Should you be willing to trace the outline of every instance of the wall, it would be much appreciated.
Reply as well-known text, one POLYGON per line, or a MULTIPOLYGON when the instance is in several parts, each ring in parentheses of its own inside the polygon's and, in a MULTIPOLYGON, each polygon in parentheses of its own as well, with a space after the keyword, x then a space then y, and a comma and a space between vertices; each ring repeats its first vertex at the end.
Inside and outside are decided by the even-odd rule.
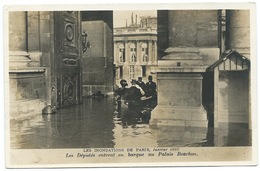
POLYGON ((10 92, 9 96, 10 98, 10 118, 13 119, 21 119, 21 118, 29 116, 33 114, 41 114, 41 110, 45 107, 45 103, 44 98, 45 97, 44 90, 44 70, 39 71, 41 70, 24 69, 22 73, 12 70, 10 70, 9 77, 9 84, 10 92))
POLYGON ((27 12, 9 12, 9 38, 10 42, 9 46, 10 58, 9 56, 10 66, 9 72, 10 84, 10 116, 14 119, 19 119, 35 114, 41 114, 43 109, 50 101, 48 90, 52 89, 48 85, 48 80, 51 76, 49 68, 51 64, 50 59, 52 55, 52 51, 51 48, 53 44, 51 40, 53 40, 53 31, 52 27, 53 17, 52 12, 45 12, 31 11, 27 12))
POLYGON ((248 122, 248 99, 249 101, 248 94, 248 72, 242 71, 228 71, 230 72, 221 71, 219 74, 219 81, 218 86, 219 90, 218 97, 218 110, 219 115, 218 116, 218 121, 221 123, 243 123, 247 124, 248 122))
POLYGON ((41 66, 46 68, 45 75, 45 84, 44 82, 45 88, 45 97, 46 105, 52 105, 56 103, 56 98, 52 98, 53 94, 52 89, 51 80, 55 80, 56 78, 55 72, 51 70, 54 68, 54 61, 53 63, 54 55, 54 40, 55 42, 54 35, 54 12, 46 11, 42 11, 37 14, 34 15, 38 15, 38 22, 34 23, 35 24, 31 26, 31 29, 36 29, 37 31, 37 25, 38 27, 38 32, 35 31, 35 35, 33 35, 29 38, 31 39, 31 43, 28 45, 39 44, 39 49, 32 49, 32 45, 30 48, 35 51, 39 51, 41 53, 40 64, 41 66), (39 36, 39 39, 34 40, 30 38, 37 37, 35 36, 39 36))
POLYGON ((82 58, 83 78, 83 96, 90 95, 100 90, 104 94, 113 91, 113 52, 112 31, 105 22, 101 21, 83 21, 82 24, 82 28, 88 35, 87 40, 91 42, 91 47, 84 53, 82 58))

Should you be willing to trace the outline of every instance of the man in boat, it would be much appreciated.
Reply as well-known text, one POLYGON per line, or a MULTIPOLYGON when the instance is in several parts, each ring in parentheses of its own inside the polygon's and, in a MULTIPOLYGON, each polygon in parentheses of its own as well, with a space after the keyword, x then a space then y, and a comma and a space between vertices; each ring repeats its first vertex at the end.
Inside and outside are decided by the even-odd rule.
POLYGON ((124 113, 124 120, 128 120, 128 122, 134 123, 138 123, 142 122, 142 116, 141 112, 143 109, 143 102, 141 99, 141 97, 145 95, 145 93, 143 89, 138 85, 137 86, 137 81, 136 79, 132 79, 131 84, 132 84, 130 88, 128 88, 125 94, 125 98, 128 106, 128 110, 124 113))
POLYGON ((154 108, 157 104, 157 93, 156 89, 157 87, 155 82, 153 82, 153 79, 151 75, 149 76, 148 77, 148 82, 146 84, 146 90, 145 97, 143 97, 143 100, 147 101, 146 102, 147 107, 154 108))
POLYGON ((156 91, 156 87, 157 87, 155 82, 153 82, 153 79, 151 75, 149 76, 148 77, 148 82, 146 83, 147 93, 146 91, 147 96, 152 96, 158 93, 156 91))
POLYGON ((128 84, 126 80, 124 80, 124 79, 120 81, 120 83, 121 87, 116 90, 115 93, 115 98, 117 105, 117 110, 115 111, 120 112, 121 112, 121 107, 122 101, 125 97, 126 92, 128 88, 127 89, 128 84))
POLYGON ((146 84, 142 81, 142 77, 138 77, 138 79, 136 83, 137 85, 141 87, 143 91, 146 91, 146 84))

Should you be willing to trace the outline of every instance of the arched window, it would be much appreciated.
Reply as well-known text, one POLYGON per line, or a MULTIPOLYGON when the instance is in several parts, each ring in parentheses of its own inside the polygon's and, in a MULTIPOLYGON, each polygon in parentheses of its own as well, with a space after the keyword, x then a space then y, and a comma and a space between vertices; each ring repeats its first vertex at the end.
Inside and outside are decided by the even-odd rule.
POLYGON ((120 44, 119 47, 119 56, 118 59, 119 57, 119 62, 125 62, 125 49, 123 44, 120 44))
POLYGON ((136 62, 137 58, 136 60, 136 48, 135 44, 131 43, 133 44, 130 44, 130 52, 131 62, 136 62))
POLYGON ((148 52, 147 43, 142 43, 141 47, 142 49, 142 62, 148 62, 148 52))

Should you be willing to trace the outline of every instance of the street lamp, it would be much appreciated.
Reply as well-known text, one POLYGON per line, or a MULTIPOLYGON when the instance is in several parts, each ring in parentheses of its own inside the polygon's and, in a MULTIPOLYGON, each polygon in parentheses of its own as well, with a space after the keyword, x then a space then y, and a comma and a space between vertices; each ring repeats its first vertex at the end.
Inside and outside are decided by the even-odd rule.
POLYGON ((83 30, 82 37, 82 47, 83 53, 87 51, 88 48, 91 48, 91 45, 89 41, 87 41, 88 34, 84 31, 86 30, 83 30))

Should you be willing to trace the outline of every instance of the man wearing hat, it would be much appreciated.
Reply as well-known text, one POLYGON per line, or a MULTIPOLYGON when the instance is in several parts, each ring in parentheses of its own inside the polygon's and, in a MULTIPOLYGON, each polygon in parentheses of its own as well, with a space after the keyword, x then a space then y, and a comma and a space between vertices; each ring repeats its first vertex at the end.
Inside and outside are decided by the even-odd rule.
POLYGON ((148 78, 148 82, 146 83, 147 91, 147 96, 153 96, 157 94, 156 89, 156 83, 152 81, 153 79, 151 75, 149 75, 148 78))
POLYGON ((132 86, 130 87, 134 87, 138 89, 139 89, 139 90, 141 94, 142 95, 146 94, 145 93, 141 86, 139 84, 138 86, 138 81, 136 79, 132 79, 131 84, 132 82, 132 86))
POLYGON ((138 115, 141 113, 143 105, 141 99, 141 98, 145 93, 140 86, 136 85, 137 81, 136 79, 132 79, 131 82, 132 85, 131 86, 127 91, 125 96, 128 103, 128 116, 131 116, 133 118, 137 118, 137 120, 140 116, 138 115))
POLYGON ((128 88, 126 87, 128 86, 127 81, 123 79, 123 80, 120 81, 120 83, 121 87, 116 90, 115 91, 115 99, 117 103, 117 112, 120 112, 121 110, 121 103, 122 99, 124 99, 126 92, 128 88))
POLYGON ((145 93, 140 86, 139 86, 135 83, 137 82, 136 79, 132 79, 131 81, 131 85, 132 84, 130 88, 128 88, 125 94, 125 99, 129 101, 134 101, 136 102, 140 100, 141 98, 145 93))
POLYGON ((142 81, 142 77, 138 77, 137 85, 139 85, 142 89, 142 90, 146 91, 146 86, 144 82, 142 81))

